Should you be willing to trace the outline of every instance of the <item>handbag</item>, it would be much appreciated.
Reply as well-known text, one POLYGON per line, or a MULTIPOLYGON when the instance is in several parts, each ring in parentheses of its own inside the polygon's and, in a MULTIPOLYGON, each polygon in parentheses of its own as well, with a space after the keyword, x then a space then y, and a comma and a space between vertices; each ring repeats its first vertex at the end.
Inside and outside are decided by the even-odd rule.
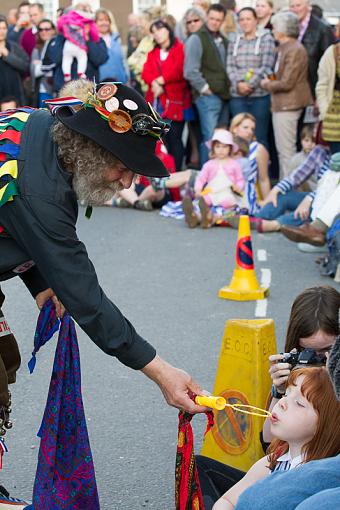
POLYGON ((340 43, 334 45, 334 54, 336 70, 335 80, 333 94, 332 99, 329 105, 322 124, 322 137, 325 141, 332 142, 336 142, 340 141, 340 57, 339 59, 340 43))

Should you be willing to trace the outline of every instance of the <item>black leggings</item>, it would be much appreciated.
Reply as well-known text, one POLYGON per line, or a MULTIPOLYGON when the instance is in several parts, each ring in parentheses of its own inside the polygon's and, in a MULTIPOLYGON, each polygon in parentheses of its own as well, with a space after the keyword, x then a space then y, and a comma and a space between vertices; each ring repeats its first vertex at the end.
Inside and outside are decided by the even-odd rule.
POLYGON ((245 472, 214 460, 208 457, 198 455, 195 456, 202 493, 203 497, 204 507, 205 510, 211 510, 215 502, 228 490, 245 476, 245 472))
POLYGON ((185 123, 184 121, 171 121, 171 128, 164 138, 165 143, 167 147, 169 153, 174 157, 176 166, 176 171, 181 171, 183 163, 184 155, 184 148, 182 138, 183 131, 185 123))

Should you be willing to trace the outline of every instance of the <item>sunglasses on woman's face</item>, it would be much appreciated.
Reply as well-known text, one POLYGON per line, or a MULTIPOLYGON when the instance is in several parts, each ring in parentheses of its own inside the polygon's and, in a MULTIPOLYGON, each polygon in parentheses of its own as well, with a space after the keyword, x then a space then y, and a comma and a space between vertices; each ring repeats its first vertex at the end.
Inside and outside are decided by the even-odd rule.
POLYGON ((47 31, 51 31, 52 30, 51 26, 50 28, 45 27, 47 28, 39 28, 38 31, 40 32, 47 31))
POLYGON ((201 20, 199 19, 191 19, 193 20, 188 20, 186 23, 186 25, 189 25, 193 23, 197 23, 201 20))

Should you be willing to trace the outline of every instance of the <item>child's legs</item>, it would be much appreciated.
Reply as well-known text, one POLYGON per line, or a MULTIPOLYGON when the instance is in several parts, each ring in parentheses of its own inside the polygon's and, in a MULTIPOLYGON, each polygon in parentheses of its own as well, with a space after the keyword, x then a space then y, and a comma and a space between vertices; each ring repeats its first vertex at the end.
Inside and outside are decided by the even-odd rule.
POLYGON ((188 183, 190 179, 191 175, 191 170, 184 170, 180 172, 171 173, 169 178, 166 182, 166 188, 170 189, 180 187, 188 183))
POLYGON ((88 59, 87 52, 80 48, 78 46, 75 55, 76 60, 77 58, 77 72, 78 76, 83 75, 85 76, 86 72, 88 59))
POLYGON ((67 40, 66 40, 63 47, 62 69, 64 75, 69 76, 71 75, 71 68, 73 60, 75 55, 75 51, 76 45, 67 40))
POLYGON ((136 192, 135 188, 135 184, 133 183, 131 187, 128 189, 124 189, 120 191, 119 192, 119 196, 128 202, 132 205, 139 199, 138 195, 136 192))
POLYGON ((163 190, 156 191, 151 187, 153 186, 149 185, 141 192, 138 198, 140 200, 149 200, 152 202, 157 202, 161 201, 164 197, 165 195, 165 191, 163 190))
POLYGON ((278 217, 276 221, 281 225, 298 226, 299 226, 305 223, 304 219, 303 221, 298 215, 298 219, 294 217, 294 212, 287 212, 287 213, 283 215, 278 217))
POLYGON ((308 193, 291 191, 285 194, 279 193, 276 208, 271 202, 267 204, 257 213, 254 215, 257 217, 268 220, 273 220, 278 218, 283 215, 287 211, 295 211, 295 210, 308 193))
POLYGON ((202 197, 207 205, 208 205, 210 208, 213 204, 212 200, 209 194, 205 195, 202 196, 202 197))

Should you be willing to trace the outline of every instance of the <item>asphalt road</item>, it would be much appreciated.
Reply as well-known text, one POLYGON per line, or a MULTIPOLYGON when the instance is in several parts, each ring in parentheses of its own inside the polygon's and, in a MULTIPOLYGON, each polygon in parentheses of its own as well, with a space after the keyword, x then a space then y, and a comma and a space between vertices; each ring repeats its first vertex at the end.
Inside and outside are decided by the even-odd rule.
MULTIPOLYGON (((254 318, 256 302, 229 302, 217 298, 218 289, 230 280, 234 265, 236 231, 221 228, 188 230, 181 221, 162 218, 155 212, 147 213, 128 210, 98 208, 89 222, 83 217, 84 209, 80 209, 79 236, 85 243, 104 289, 142 335, 156 347, 160 355, 191 373, 205 389, 212 391, 225 321, 231 318, 254 318)), ((177 438, 177 411, 165 405, 157 387, 141 374, 128 369, 99 350, 82 331, 78 330, 82 365, 83 394, 102 510, 129 510, 141 508, 168 510, 174 509, 174 469, 177 438)), ((39 352, 36 371, 30 377, 27 366, 32 348, 37 312, 35 304, 19 280, 3 284, 6 295, 5 314, 20 344, 23 361, 13 393, 13 417, 15 424, 7 439, 10 453, 6 455, 0 481, 12 494, 27 498, 31 496, 39 445, 36 435, 43 413, 50 377, 55 345, 52 341, 39 352)), ((332 284, 332 280, 320 277, 313 255, 300 253, 293 244, 278 234, 256 234, 252 235, 255 258, 259 250, 266 250, 267 260, 255 262, 258 276, 263 268, 271 270, 271 285, 266 316, 275 319, 278 348, 282 348, 290 306, 295 296, 306 287, 324 283, 332 284)), ((205 420, 201 415, 193 420, 196 439, 196 451, 199 451, 205 420)))

